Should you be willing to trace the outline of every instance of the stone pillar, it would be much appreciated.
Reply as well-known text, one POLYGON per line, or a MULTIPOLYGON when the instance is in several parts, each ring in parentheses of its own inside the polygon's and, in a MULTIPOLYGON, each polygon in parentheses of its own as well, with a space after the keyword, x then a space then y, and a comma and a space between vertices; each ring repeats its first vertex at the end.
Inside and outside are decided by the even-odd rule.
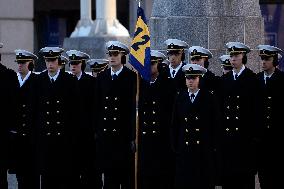
POLYGON ((7 66, 15 70, 17 66, 15 62, 14 63, 15 57, 14 50, 21 48, 33 52, 34 48, 34 22, 33 24, 34 11, 33 0, 0 0, 0 41, 5 45, 1 49, 2 59, 2 63, 7 66))
POLYGON ((93 35, 91 33, 93 24, 91 10, 91 0, 80 0, 80 20, 79 20, 75 29, 72 33, 70 37, 85 37, 93 35))
POLYGON ((96 36, 112 36, 125 37, 129 37, 129 33, 127 29, 117 20, 116 9, 116 0, 96 0, 96 19, 94 23, 94 33, 92 33, 96 36))
MULTIPOLYGON (((258 45, 264 43, 264 25, 260 10, 259 1, 257 0, 201 0, 197 1, 191 0, 186 1, 174 0, 155 0, 153 5, 152 14, 150 21, 151 43, 151 49, 164 50, 166 46, 162 43, 168 38, 177 38, 186 41, 190 46, 197 45, 207 48, 213 53, 214 57, 210 62, 210 67, 216 74, 221 75, 221 70, 218 58, 221 55, 226 53, 225 44, 230 41, 239 41, 245 43, 253 49, 258 45)), ((260 63, 257 55, 257 51, 253 50, 248 56, 248 66, 256 72, 260 71, 260 63)))
MULTIPOLYGON (((105 43, 110 40, 118 40, 126 44, 130 44, 131 41, 128 30, 117 20, 116 13, 116 0, 96 0, 96 20, 93 22, 90 15, 91 11, 91 0, 85 0, 81 0, 81 11, 85 11, 87 13, 81 13, 81 19, 78 24, 75 30, 72 34, 70 38, 64 38, 63 48, 66 50, 74 49, 82 51, 87 53, 93 58, 106 58, 105 43), (82 1, 85 1, 85 5, 84 2, 82 8, 82 1), (80 23, 87 23, 85 25, 80 23), (81 35, 86 34, 88 35, 81 35)), ((88 71, 91 70, 87 68, 88 71)))

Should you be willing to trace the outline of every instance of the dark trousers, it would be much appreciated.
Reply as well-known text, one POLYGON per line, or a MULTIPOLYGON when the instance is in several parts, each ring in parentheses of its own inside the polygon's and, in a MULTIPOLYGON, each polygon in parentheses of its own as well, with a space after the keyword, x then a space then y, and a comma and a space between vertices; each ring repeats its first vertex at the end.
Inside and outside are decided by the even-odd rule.
POLYGON ((1 168, 0 166, 0 189, 8 189, 7 172, 8 171, 4 168, 1 168))
POLYGON ((48 174, 45 174, 41 175, 41 189, 76 189, 80 188, 80 180, 79 176, 73 176, 67 175, 61 174, 63 175, 48 174))
POLYGON ((24 173, 22 174, 18 174, 16 175, 18 183, 18 189, 39 189, 40 187, 40 179, 39 175, 37 175, 33 173, 24 173))
POLYGON ((81 173, 80 178, 80 189, 102 189, 103 185, 102 178, 102 173, 99 172, 94 170, 93 171, 89 170, 85 170, 85 171, 81 173))
POLYGON ((138 189, 173 189, 173 177, 170 177, 170 175, 163 174, 161 173, 160 175, 152 176, 142 176, 138 181, 138 189))
POLYGON ((255 189, 255 175, 253 174, 239 174, 241 175, 225 176, 223 182, 222 189, 255 189))
POLYGON ((281 177, 280 179, 278 175, 277 175, 275 171, 270 169, 271 170, 259 170, 258 174, 259 180, 260 185, 261 189, 268 189, 277 188, 280 184, 281 186, 281 177))

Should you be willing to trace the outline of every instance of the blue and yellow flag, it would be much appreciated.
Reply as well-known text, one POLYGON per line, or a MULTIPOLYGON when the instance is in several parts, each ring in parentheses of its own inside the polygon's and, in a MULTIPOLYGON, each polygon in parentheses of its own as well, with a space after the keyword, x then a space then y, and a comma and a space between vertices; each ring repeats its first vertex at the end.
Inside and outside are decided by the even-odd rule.
POLYGON ((150 40, 150 33, 147 25, 145 16, 144 11, 141 7, 138 7, 137 14, 137 21, 134 36, 132 42, 129 59, 130 60, 130 64, 140 73, 143 79, 150 81, 151 74, 150 73, 151 65, 151 61, 150 40))

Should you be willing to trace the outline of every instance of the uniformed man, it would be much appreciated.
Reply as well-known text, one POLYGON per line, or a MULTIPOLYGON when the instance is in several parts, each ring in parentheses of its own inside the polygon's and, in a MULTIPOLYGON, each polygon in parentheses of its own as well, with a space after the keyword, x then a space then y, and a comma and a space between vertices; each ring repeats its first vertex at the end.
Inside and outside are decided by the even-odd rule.
POLYGON ((203 88, 207 90, 213 94, 214 93, 216 93, 219 87, 219 80, 221 79, 208 69, 209 65, 209 58, 210 60, 213 56, 211 52, 207 49, 204 48, 200 46, 191 46, 188 51, 189 53, 190 58, 190 62, 193 64, 197 64, 207 69, 207 71, 203 77, 202 82, 200 85, 200 88, 203 88))
MULTIPOLYGON (((8 161, 9 161, 10 157, 9 156, 10 152, 9 151, 10 147, 9 136, 9 130, 14 126, 16 118, 14 112, 16 109, 16 98, 15 93, 16 95, 18 85, 17 76, 13 70, 9 69, 1 63, 1 52, 0 54, 0 89, 1 87, 0 98, 1 102, 0 115, 1 124, 0 131, 0 145, 1 153, 0 160, 1 164, 0 169, 0 189, 8 189, 7 175, 7 171, 10 165, 8 161)), ((4 46, 0 43, 0 49, 4 46)))
POLYGON ((75 85, 76 79, 71 74, 61 71, 59 58, 64 49, 57 47, 46 47, 39 50, 45 60, 47 71, 43 72, 39 75, 38 82, 37 98, 38 104, 37 124, 39 132, 39 166, 41 173, 41 188, 43 189, 76 188, 78 179, 74 175, 75 166, 74 162, 76 157, 74 154, 75 145, 77 141, 78 123, 80 116, 78 113, 79 107, 76 100, 78 98, 75 85))
POLYGON ((171 170, 168 166, 172 163, 170 158, 172 155, 170 145, 170 127, 171 109, 167 104, 169 98, 168 89, 168 78, 164 75, 159 73, 163 70, 162 62, 166 59, 165 55, 159 51, 151 50, 151 80, 147 81, 141 78, 139 93, 139 110, 138 153, 138 189, 165 189, 170 188, 170 182, 173 178, 171 176, 171 170))
POLYGON ((174 96, 179 92, 186 89, 186 86, 184 80, 184 74, 181 68, 185 65, 184 60, 185 62, 185 49, 189 48, 188 47, 188 44, 184 41, 177 39, 168 39, 164 42, 167 46, 167 56, 170 63, 166 72, 167 75, 170 80, 169 86, 170 85, 172 89, 172 91, 174 96))
POLYGON ((259 50, 259 55, 261 59, 262 63, 262 72, 258 73, 257 76, 261 86, 262 106, 263 115, 263 119, 261 120, 262 126, 260 134, 260 143, 258 147, 258 153, 257 157, 258 161, 258 175, 261 189, 265 189, 276 188, 281 184, 281 179, 278 175, 280 170, 276 171, 280 164, 282 164, 283 156, 280 155, 279 150, 282 146, 281 135, 281 129, 279 124, 282 120, 283 96, 284 95, 283 91, 284 73, 275 67, 279 64, 278 58, 278 54, 284 51, 276 47, 268 45, 260 45, 257 47, 259 50))
POLYGON ((34 65, 38 57, 29 51, 19 49, 15 50, 16 60, 18 67, 18 71, 17 73, 19 85, 16 96, 17 96, 17 108, 15 109, 17 118, 15 127, 11 128, 10 133, 12 147, 11 147, 14 166, 14 170, 17 177, 18 187, 24 189, 34 189, 39 188, 39 176, 36 172, 36 131, 35 124, 34 120, 36 119, 35 114, 36 114, 35 110, 36 106, 35 102, 36 94, 36 81, 37 75, 33 73, 34 65))
POLYGON ((79 93, 80 111, 81 115, 80 124, 80 128, 78 128, 78 144, 77 149, 78 161, 78 169, 80 177, 80 188, 96 188, 96 183, 99 179, 95 177, 95 140, 95 133, 94 124, 96 116, 95 115, 95 82, 94 77, 88 74, 84 71, 86 67, 86 62, 90 57, 89 55, 83 52, 76 50, 70 50, 66 52, 66 53, 69 58, 69 63, 70 69, 73 75, 77 77, 78 83, 79 93))
POLYGON ((90 67, 91 68, 93 77, 97 78, 98 74, 102 71, 108 67, 108 61, 109 63, 108 59, 91 59, 87 61, 87 63, 90 67))
POLYGON ((128 46, 118 41, 108 41, 106 46, 110 68, 106 69, 99 74, 97 79, 98 105, 97 115, 98 114, 97 136, 99 163, 104 174, 104 189, 116 189, 120 188, 127 189, 134 189, 134 160, 135 144, 136 122, 136 86, 137 78, 136 74, 125 66, 126 62, 126 57, 129 52, 128 46))
POLYGON ((223 188, 238 189, 255 189, 255 176, 256 172, 255 167, 256 136, 259 125, 257 117, 261 114, 258 112, 259 98, 259 89, 255 73, 245 66, 247 63, 247 55, 250 51, 250 48, 245 44, 238 42, 228 42, 226 46, 231 58, 230 59, 233 69, 233 70, 222 76, 222 89, 221 94, 223 99, 221 103, 223 118, 223 123, 218 132, 219 136, 218 136, 220 148, 223 158, 222 160, 223 164, 223 188))
POLYGON ((230 55, 223 55, 219 57, 222 68, 222 73, 225 74, 232 70, 233 68, 230 62, 230 55))
POLYGON ((197 189, 213 189, 215 188, 213 180, 214 173, 213 171, 214 165, 213 155, 214 145, 215 129, 218 124, 218 118, 220 118, 220 111, 218 108, 217 101, 214 95, 206 90, 199 87, 202 79, 207 70, 202 66, 195 64, 188 64, 183 67, 186 78, 186 83, 188 90, 182 92, 178 95, 174 106, 172 126, 173 140, 173 146, 176 153, 175 189, 182 189, 192 188, 197 189))

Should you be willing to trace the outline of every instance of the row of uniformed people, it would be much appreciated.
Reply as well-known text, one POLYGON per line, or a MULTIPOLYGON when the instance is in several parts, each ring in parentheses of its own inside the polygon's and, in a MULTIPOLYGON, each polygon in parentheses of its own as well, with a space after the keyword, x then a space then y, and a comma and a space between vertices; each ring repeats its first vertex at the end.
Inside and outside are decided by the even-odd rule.
MULTIPOLYGON (((247 154, 250 149, 248 145, 255 130, 244 127, 245 123, 255 119, 246 120, 242 117, 249 115, 253 117, 254 99, 254 95, 245 98, 251 99, 241 103, 241 100, 225 100, 222 104, 226 107, 223 112, 224 122, 236 117, 238 121, 234 121, 216 127, 217 134, 208 132, 210 129, 214 131, 215 121, 208 122, 212 127, 203 133, 200 128, 191 127, 203 127, 203 117, 209 120, 218 118, 218 110, 212 112, 217 116, 204 114, 197 110, 206 111, 200 107, 193 107, 194 111, 190 113, 202 115, 185 117, 179 115, 188 114, 192 106, 184 101, 181 102, 184 107, 178 105, 179 99, 184 98, 184 91, 179 96, 174 110, 171 108, 177 92, 183 91, 187 87, 190 92, 190 84, 185 85, 185 72, 189 77, 187 83, 197 77, 190 77, 191 73, 189 69, 195 70, 201 68, 193 66, 184 66, 184 72, 180 71, 183 54, 186 43, 175 39, 166 41, 168 49, 167 53, 170 63, 168 67, 161 66, 161 61, 165 58, 158 52, 152 51, 152 82, 140 81, 139 116, 139 175, 141 188, 172 188, 174 174, 176 188, 193 186, 197 187, 201 182, 203 187, 212 185, 210 174, 203 175, 202 171, 211 168, 215 163, 203 161, 204 156, 194 157, 200 163, 188 162, 197 165, 193 169, 186 167, 191 164, 179 164, 185 161, 189 161, 183 152, 178 144, 189 146, 194 140, 198 145, 203 142, 201 138, 208 142, 217 135, 221 142, 213 142, 218 144, 218 160, 221 160, 222 171, 226 171, 226 175, 224 187, 230 188, 240 183, 236 188, 241 188, 255 177, 251 167, 253 162, 246 163, 252 157, 247 154), (183 110, 187 112, 178 113, 173 120, 189 123, 189 128, 183 131, 179 129, 183 124, 174 124, 170 132, 171 113, 183 110), (240 113, 237 103, 245 110, 252 110, 245 113, 240 113), (236 108, 237 111, 231 111, 225 102, 236 108), (178 155, 171 152, 171 145, 173 146, 178 155), (188 139, 188 132, 195 129, 188 139), (174 159, 178 157, 178 163, 174 165, 174 159), (198 124, 194 125, 191 119, 195 119, 198 124), (174 139, 170 142, 170 133, 174 139), (230 115, 225 115, 227 108, 230 115), (245 153, 248 158, 242 158, 245 153), (203 164, 211 166, 204 168, 203 164), (238 123, 240 119, 246 121, 238 123), (248 131, 238 132, 243 129, 248 131)), ((57 181, 62 180, 62 184, 73 184, 67 180, 77 175, 67 175, 72 172, 72 160, 61 163, 66 158, 74 152, 74 145, 89 157, 83 156, 81 162, 86 165, 81 167, 85 169, 81 175, 82 181, 86 173, 86 179, 81 183, 88 183, 89 179, 94 177, 94 169, 90 166, 93 162, 92 150, 88 151, 88 148, 92 148, 92 127, 87 127, 89 119, 80 124, 75 124, 79 111, 85 115, 95 110, 87 110, 87 106, 93 103, 98 107, 97 119, 90 121, 97 121, 96 135, 98 151, 97 155, 101 170, 105 175, 104 188, 117 188, 120 184, 124 187, 133 188, 133 159, 133 154, 135 146, 135 110, 136 76, 121 64, 126 62, 126 55, 130 51, 124 44, 117 42, 111 42, 107 44, 110 68, 102 73, 98 79, 96 95, 97 102, 88 102, 94 94, 91 86, 79 84, 80 92, 85 91, 93 95, 80 94, 81 99, 79 105, 73 104, 73 109, 65 104, 78 94, 70 89, 79 83, 73 82, 67 74, 61 73, 71 80, 63 87, 63 81, 56 86, 56 81, 60 75, 59 66, 52 64, 59 60, 59 56, 63 50, 59 48, 47 48, 41 49, 47 63, 47 72, 40 74, 40 88, 37 92, 39 104, 43 104, 34 114, 43 116, 35 124, 43 126, 39 133, 44 135, 38 138, 45 147, 40 147, 41 155, 37 160, 41 160, 42 170, 42 185, 51 188, 58 186, 57 181), (60 125, 68 120, 61 120, 64 116, 58 116, 63 111, 58 109, 61 103, 65 106, 63 112, 69 120, 68 127, 60 125), (60 136, 66 132, 65 140, 51 139, 45 136, 60 136), (83 136, 78 139, 71 135, 76 133, 76 137, 83 136), (52 123, 55 127, 46 127, 52 123), (82 143, 71 143, 78 140, 82 143), (78 133, 78 129, 85 134, 78 133), (82 127, 76 129, 76 125, 82 127), (64 91, 58 92, 65 87, 64 91), (49 106, 52 101, 53 107, 49 106), (58 157, 63 158, 61 162, 58 157), (80 110, 76 112, 76 107, 80 110), (67 151, 62 151, 62 147, 67 151)), ((251 89, 257 85, 253 82, 239 95, 234 95, 244 88, 246 82, 233 78, 225 79, 225 74, 219 83, 219 79, 211 73, 206 76, 209 71, 204 72, 195 75, 202 75, 200 86, 201 90, 208 91, 214 96, 218 90, 223 95, 221 99, 230 98, 243 99, 247 94, 251 95, 250 90, 254 93, 258 90, 251 89), (227 80, 232 83, 227 85, 227 80), (212 77, 216 81, 212 83, 212 77)), ((228 77, 237 71, 246 69, 242 65, 247 62, 237 56, 245 56, 249 51, 248 47, 240 43, 228 43, 228 47, 231 57, 232 65, 236 69, 228 73, 228 77)), ((85 75, 80 71, 76 73, 83 62, 90 57, 84 53, 76 51, 69 51, 71 70, 79 80, 85 75)), ((199 64, 208 67, 208 59, 212 56, 209 50, 199 47, 193 47, 190 55, 192 63, 199 64)), ((264 46, 262 50, 266 53, 260 56, 274 59, 279 50, 269 46, 264 46)), ((19 65, 31 60, 24 56, 25 51, 18 51, 17 58, 19 65)), ((210 146, 202 146, 199 150, 210 151, 210 148, 215 149, 210 142, 210 146)), ((21 78, 18 74, 20 86, 25 83, 25 77, 21 78)), ((207 108, 216 108, 211 101, 207 108)))

